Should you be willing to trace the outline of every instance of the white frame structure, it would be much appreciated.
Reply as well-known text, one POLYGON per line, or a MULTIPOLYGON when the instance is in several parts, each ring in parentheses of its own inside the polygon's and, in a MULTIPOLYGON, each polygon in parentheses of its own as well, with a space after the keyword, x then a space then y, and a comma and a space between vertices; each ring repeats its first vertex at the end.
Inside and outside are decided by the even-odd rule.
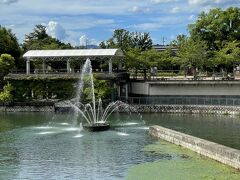
MULTIPOLYGON (((101 57, 105 57, 109 58, 108 62, 109 66, 109 73, 112 73, 112 59, 115 57, 123 58, 125 56, 124 55, 121 49, 69 49, 65 50, 31 50, 26 52, 23 56, 26 60, 26 74, 29 75, 30 73, 30 63, 31 61, 42 60, 43 64, 42 66, 43 68, 43 72, 45 72, 46 65, 46 61, 66 61, 67 63, 67 72, 70 73, 70 61, 74 58, 83 58, 85 59, 90 58, 101 57)), ((121 63, 120 62, 119 67, 121 67, 121 63)))

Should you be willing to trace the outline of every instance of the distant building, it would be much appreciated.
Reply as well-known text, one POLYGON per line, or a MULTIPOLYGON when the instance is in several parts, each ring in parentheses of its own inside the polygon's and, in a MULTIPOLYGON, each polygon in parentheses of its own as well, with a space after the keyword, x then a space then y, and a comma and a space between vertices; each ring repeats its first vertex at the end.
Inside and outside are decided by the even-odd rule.
POLYGON ((153 45, 152 48, 158 51, 166 51, 164 50, 171 48, 169 49, 173 50, 174 54, 175 53, 179 50, 178 47, 174 46, 167 45, 163 45, 155 44, 157 45, 153 45))

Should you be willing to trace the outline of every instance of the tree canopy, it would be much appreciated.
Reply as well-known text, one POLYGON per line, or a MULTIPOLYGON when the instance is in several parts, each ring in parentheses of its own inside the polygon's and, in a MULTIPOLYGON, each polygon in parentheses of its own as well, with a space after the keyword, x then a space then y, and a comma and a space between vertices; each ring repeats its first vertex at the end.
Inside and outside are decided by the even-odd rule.
POLYGON ((202 12, 198 17, 196 22, 190 25, 189 24, 189 29, 191 37, 195 40, 195 39, 199 39, 206 42, 209 50, 218 50, 225 46, 225 44, 229 42, 229 41, 240 40, 240 8, 236 7, 230 7, 229 9, 223 10, 219 8, 211 9, 208 13, 202 12))
POLYGON ((21 53, 21 50, 16 37, 12 32, 10 29, 6 29, 5 27, 1 27, 0 25, 0 55, 3 54, 10 54, 13 58, 14 56, 15 62, 16 60, 15 64, 18 65, 21 53))
POLYGON ((52 37, 48 35, 46 31, 46 27, 42 25, 36 25, 32 32, 25 36, 25 41, 24 39, 23 47, 24 51, 32 50, 36 50, 36 49, 40 50, 49 49, 72 49, 72 47, 69 43, 67 44, 63 43, 57 39, 52 37))
POLYGON ((101 42, 99 46, 102 48, 120 48, 125 52, 133 48, 139 49, 144 51, 152 48, 152 40, 149 33, 141 32, 130 32, 124 29, 116 29, 113 34, 111 38, 110 38, 105 42, 101 42))

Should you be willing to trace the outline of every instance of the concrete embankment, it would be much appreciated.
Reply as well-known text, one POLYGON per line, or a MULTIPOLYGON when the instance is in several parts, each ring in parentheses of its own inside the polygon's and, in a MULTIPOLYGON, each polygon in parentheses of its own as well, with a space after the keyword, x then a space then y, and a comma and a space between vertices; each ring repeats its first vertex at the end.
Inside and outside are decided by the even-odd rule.
POLYGON ((149 130, 150 135, 167 141, 184 147, 215 160, 240 170, 240 150, 235 149, 231 148, 212 142, 202 139, 189 135, 159 126, 151 126, 149 130))
POLYGON ((222 106, 204 105, 132 105, 136 110, 137 111, 141 113, 180 113, 199 114, 223 114, 227 115, 228 114, 232 114, 239 115, 240 110, 240 106, 222 106))
POLYGON ((17 102, 13 103, 9 103, 3 104, 5 103, 0 103, 0 112, 53 112, 55 111, 55 107, 54 102, 17 102))

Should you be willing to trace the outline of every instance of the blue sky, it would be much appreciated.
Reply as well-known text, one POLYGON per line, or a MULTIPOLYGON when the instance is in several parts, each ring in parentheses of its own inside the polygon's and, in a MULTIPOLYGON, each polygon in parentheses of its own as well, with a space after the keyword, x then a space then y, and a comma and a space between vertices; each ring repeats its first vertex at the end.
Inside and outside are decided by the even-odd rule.
POLYGON ((163 38, 168 42, 176 38, 177 34, 187 34, 187 25, 194 22, 198 14, 202 11, 209 11, 209 9, 218 7, 222 8, 226 8, 230 6, 235 6, 240 7, 240 0, 0 0, 0 25, 10 28, 15 33, 18 38, 20 43, 23 42, 25 35, 31 32, 36 24, 42 24, 46 26, 48 34, 64 42, 68 42, 74 45, 84 45, 87 39, 89 44, 96 44, 111 37, 114 29, 123 28, 132 31, 149 32, 155 44, 157 43, 162 44, 163 38))

